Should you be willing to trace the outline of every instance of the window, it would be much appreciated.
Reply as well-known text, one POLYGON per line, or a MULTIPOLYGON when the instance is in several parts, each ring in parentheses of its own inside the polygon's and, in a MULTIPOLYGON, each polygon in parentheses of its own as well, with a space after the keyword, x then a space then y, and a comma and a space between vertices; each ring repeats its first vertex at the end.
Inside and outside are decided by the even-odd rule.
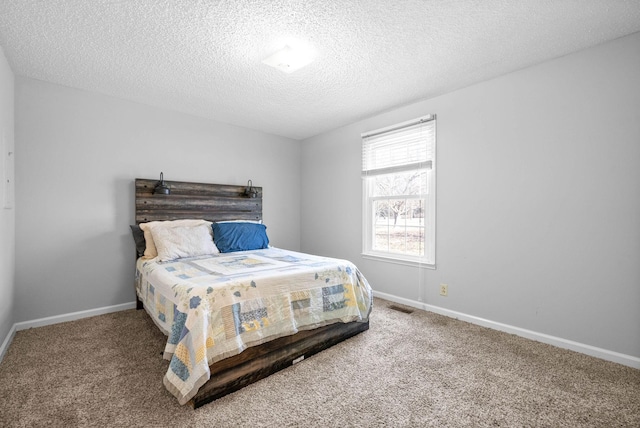
POLYGON ((435 165, 436 119, 435 115, 430 115, 390 127, 362 134, 363 148, 363 255, 393 259, 403 262, 414 262, 435 266, 435 165))

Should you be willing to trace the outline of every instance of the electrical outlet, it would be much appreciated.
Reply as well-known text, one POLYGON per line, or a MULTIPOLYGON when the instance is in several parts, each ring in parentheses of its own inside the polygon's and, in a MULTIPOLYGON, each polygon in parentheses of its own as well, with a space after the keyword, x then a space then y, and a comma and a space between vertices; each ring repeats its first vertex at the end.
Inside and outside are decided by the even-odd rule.
POLYGON ((446 284, 440 284, 440 295, 446 297, 448 294, 448 285, 446 284))

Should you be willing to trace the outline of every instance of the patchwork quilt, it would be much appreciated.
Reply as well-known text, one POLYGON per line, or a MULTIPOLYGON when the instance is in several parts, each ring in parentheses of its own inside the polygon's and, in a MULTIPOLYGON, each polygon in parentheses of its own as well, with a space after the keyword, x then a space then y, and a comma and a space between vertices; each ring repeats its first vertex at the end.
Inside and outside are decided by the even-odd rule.
POLYGON ((284 336, 338 322, 364 321, 368 319, 372 304, 372 291, 366 279, 351 262, 273 248, 221 254, 162 263, 152 260, 139 259, 136 266, 136 291, 146 310, 161 330, 168 336, 164 356, 171 363, 163 381, 167 389, 183 404, 187 403, 210 377, 209 365, 228 357, 238 354, 247 348, 284 336))

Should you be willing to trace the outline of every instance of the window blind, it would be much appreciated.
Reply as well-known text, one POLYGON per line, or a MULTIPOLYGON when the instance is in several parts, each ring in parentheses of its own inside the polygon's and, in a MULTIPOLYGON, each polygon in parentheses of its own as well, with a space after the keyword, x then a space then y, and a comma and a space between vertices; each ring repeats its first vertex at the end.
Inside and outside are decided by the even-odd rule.
POLYGON ((430 115, 387 128, 381 129, 363 134, 362 171, 364 175, 378 175, 414 169, 432 168, 434 156, 435 136, 435 115, 430 115))

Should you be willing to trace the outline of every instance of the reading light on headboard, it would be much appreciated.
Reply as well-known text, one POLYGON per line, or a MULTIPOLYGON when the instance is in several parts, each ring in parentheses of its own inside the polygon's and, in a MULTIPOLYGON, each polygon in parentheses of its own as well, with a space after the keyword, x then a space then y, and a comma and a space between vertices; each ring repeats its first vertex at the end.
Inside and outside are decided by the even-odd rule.
POLYGON ((156 184, 153 191, 153 194, 160 194, 169 195, 171 192, 170 188, 165 184, 163 177, 163 172, 161 172, 160 175, 160 179, 156 184))
POLYGON ((258 191, 252 187, 252 180, 248 180, 247 186, 245 189, 245 193, 244 191, 245 196, 252 198, 256 198, 258 194, 258 191))

